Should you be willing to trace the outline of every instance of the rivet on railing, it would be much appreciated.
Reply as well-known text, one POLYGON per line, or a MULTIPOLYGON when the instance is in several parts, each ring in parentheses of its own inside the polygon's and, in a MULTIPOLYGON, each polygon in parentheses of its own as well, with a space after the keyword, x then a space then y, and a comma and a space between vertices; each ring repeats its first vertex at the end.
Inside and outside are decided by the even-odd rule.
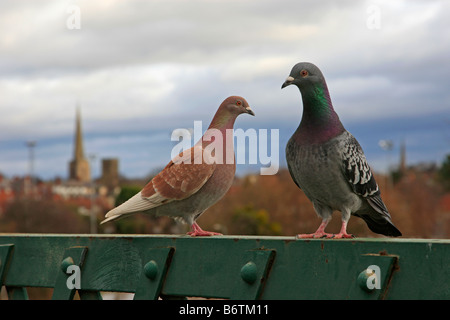
POLYGON ((365 269, 365 270, 361 272, 358 276, 357 281, 361 289, 369 293, 374 291, 376 287, 376 285, 379 280, 376 275, 374 271, 369 269, 365 269))
POLYGON ((145 264, 144 269, 144 273, 146 276, 148 278, 152 280, 155 279, 158 273, 158 265, 155 260, 150 260, 149 262, 145 264))
POLYGON ((64 273, 68 273, 67 272, 68 267, 75 264, 75 263, 72 257, 69 256, 64 259, 63 260, 61 263, 61 268, 64 273))
POLYGON ((250 284, 254 283, 256 281, 257 277, 257 267, 255 263, 251 261, 247 263, 241 268, 240 274, 242 279, 246 282, 250 284))

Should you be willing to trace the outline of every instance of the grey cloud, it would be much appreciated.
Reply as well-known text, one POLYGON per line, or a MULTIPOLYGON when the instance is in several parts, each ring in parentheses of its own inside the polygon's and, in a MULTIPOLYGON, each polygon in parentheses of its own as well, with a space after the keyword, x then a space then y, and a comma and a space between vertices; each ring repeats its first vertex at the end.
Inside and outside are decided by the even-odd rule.
MULTIPOLYGON (((297 1, 293 0, 205 1, 5 1, 0 2, 0 123, 1 138, 5 141, 30 138, 47 139, 72 136, 76 102, 81 104, 85 132, 98 135, 144 135, 155 131, 168 132, 181 126, 191 126, 194 120, 209 121, 221 101, 229 95, 243 95, 258 115, 253 119, 240 119, 238 124, 244 126, 274 125, 294 128, 301 115, 300 95, 294 87, 281 92, 280 87, 293 65, 300 61, 311 61, 321 68, 327 79, 335 106, 344 122, 349 124, 407 116, 423 116, 430 113, 448 113, 450 72, 447 55, 450 50, 450 38, 446 33, 450 5, 443 1, 365 1, 297 1), (374 2, 381 9, 381 29, 372 31, 366 27, 367 7, 374 2), (81 12, 81 30, 66 29, 67 5, 79 5, 81 12)), ((0 171, 4 163, 0 157, 0 171)), ((138 143, 129 143, 137 149, 138 143)))

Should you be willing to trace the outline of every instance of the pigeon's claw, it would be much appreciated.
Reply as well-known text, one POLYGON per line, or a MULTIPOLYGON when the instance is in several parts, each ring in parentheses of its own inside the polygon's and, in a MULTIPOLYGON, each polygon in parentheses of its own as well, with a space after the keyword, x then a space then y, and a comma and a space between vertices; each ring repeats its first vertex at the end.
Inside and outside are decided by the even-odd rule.
POLYGON ((339 234, 335 234, 333 238, 336 239, 352 238, 356 238, 355 237, 353 234, 341 233, 337 233, 339 234))
POLYGON ((295 237, 298 239, 302 239, 321 238, 333 238, 334 236, 334 234, 327 233, 324 231, 329 221, 329 219, 324 219, 318 228, 314 233, 308 234, 299 234, 295 237))
POLYGON ((354 235, 350 234, 348 234, 346 230, 347 228, 347 222, 344 220, 343 219, 341 229, 339 233, 334 236, 335 239, 353 238, 355 237, 354 235))
POLYGON ((194 222, 191 227, 192 231, 186 233, 189 235, 192 237, 199 236, 206 236, 223 235, 220 233, 212 232, 203 230, 198 224, 194 222))
POLYGON ((298 239, 303 239, 320 238, 334 238, 334 234, 327 233, 323 232, 320 232, 316 231, 315 233, 307 234, 299 234, 295 237, 298 239))

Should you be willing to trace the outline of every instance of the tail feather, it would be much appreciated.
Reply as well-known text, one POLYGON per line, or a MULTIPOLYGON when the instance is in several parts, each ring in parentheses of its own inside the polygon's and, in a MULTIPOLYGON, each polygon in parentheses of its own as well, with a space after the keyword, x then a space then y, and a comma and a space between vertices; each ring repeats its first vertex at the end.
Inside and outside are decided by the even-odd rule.
POLYGON ((132 213, 136 212, 145 211, 157 206, 157 204, 155 204, 142 197, 141 192, 139 192, 128 200, 122 204, 117 207, 112 209, 105 215, 106 219, 99 224, 103 224, 107 222, 112 221, 132 213))
POLYGON ((125 217, 131 214, 132 213, 123 213, 125 214, 120 214, 112 216, 109 217, 100 222, 100 224, 103 224, 108 222, 117 220, 125 217))
POLYGON ((361 214, 359 215, 367 224, 370 230, 376 233, 383 234, 383 235, 397 237, 403 235, 395 226, 391 220, 391 217, 389 213, 387 208, 381 198, 379 194, 367 198, 367 201, 370 206, 370 209, 366 211, 366 214, 361 214))
POLYGON ((376 233, 381 234, 388 236, 397 237, 403 235, 396 227, 391 220, 391 217, 388 211, 380 211, 372 206, 373 205, 369 202, 370 206, 367 206, 363 209, 353 214, 363 219, 366 223, 370 230, 376 233))
POLYGON ((376 233, 381 234, 388 236, 397 237, 402 235, 402 234, 389 219, 385 217, 381 217, 375 218, 371 215, 361 215, 360 217, 365 221, 368 226, 370 230, 376 233))

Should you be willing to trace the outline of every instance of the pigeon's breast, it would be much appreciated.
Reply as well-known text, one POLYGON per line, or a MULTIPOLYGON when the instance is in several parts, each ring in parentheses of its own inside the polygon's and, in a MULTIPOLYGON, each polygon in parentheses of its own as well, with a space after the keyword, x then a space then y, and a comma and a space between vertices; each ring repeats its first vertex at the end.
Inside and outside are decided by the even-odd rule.
POLYGON ((337 137, 322 144, 300 144, 292 138, 289 141, 286 148, 286 156, 292 178, 312 202, 318 202, 329 207, 333 210, 340 210, 344 207, 350 208, 352 211, 362 205, 359 197, 352 192, 348 183, 345 179, 342 172, 342 164, 339 139, 337 137))
POLYGON ((233 164, 218 164, 215 171, 211 177, 206 184, 202 187, 201 192, 204 193, 205 197, 212 200, 213 204, 222 198, 227 192, 231 186, 234 179, 236 166, 233 164))
POLYGON ((235 164, 218 164, 214 172, 210 178, 196 193, 185 199, 177 201, 173 201, 167 205, 159 207, 154 210, 157 215, 165 215, 175 217, 180 217, 189 224, 193 221, 190 219, 198 218, 198 216, 211 206, 217 202, 226 194, 233 182, 235 173, 235 164))

